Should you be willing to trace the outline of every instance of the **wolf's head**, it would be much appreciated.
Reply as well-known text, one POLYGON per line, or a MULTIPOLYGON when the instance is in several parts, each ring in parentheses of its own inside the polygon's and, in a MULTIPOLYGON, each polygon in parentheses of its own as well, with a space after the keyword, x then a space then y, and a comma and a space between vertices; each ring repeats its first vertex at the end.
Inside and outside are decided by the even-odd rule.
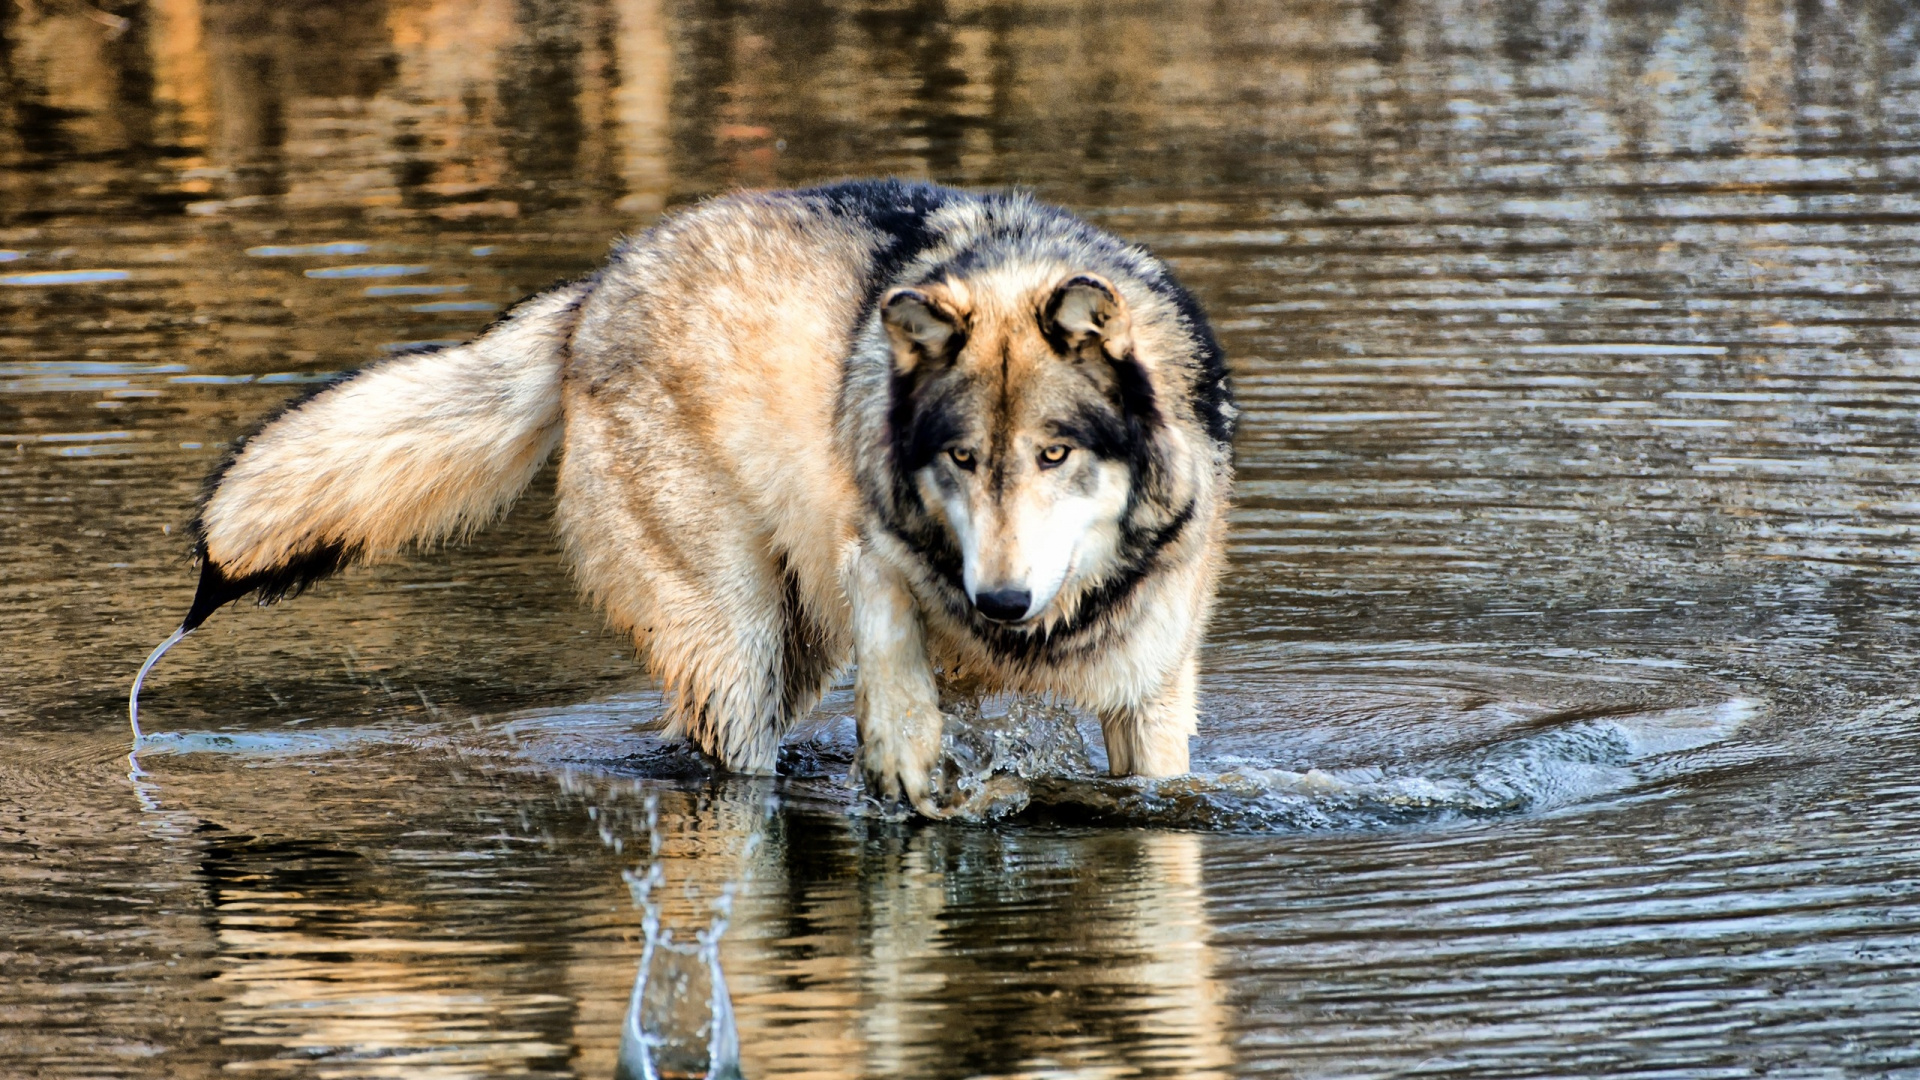
POLYGON ((917 495, 946 552, 946 572, 978 613, 994 623, 1041 628, 1072 617, 1084 598, 1139 558, 1142 499, 1150 488, 1165 487, 1164 462, 1172 434, 1163 423, 1150 358, 1142 355, 1132 312, 1113 282, 1092 272, 1001 273, 893 289, 881 299, 881 315, 894 355, 891 430, 897 478, 917 495))

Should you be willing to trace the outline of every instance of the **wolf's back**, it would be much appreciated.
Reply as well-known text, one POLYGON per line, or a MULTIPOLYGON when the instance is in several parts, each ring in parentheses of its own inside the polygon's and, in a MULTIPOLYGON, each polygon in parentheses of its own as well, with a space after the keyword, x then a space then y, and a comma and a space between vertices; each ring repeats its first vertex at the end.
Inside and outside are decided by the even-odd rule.
POLYGON ((242 443, 227 466, 212 478, 196 527, 203 566, 197 594, 182 628, 191 631, 219 606, 255 591, 266 601, 300 588, 351 562, 470 532, 509 507, 552 451, 560 435, 561 368, 579 305, 591 289, 584 281, 558 287, 521 303, 475 341, 440 351, 402 356, 368 368, 273 419, 242 443))

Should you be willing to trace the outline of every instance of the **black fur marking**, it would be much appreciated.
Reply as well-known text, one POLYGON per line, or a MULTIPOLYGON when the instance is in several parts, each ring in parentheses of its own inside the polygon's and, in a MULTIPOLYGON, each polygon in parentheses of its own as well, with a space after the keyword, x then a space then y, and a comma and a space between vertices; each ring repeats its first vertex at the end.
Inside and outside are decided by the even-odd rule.
POLYGON ((398 358, 384 358, 376 363, 313 385, 279 405, 256 423, 252 430, 231 443, 226 453, 202 483, 195 515, 188 529, 194 559, 202 564, 195 596, 181 627, 190 632, 202 624, 216 609, 258 590, 260 604, 266 604, 297 594, 351 562, 354 554, 340 544, 303 554, 287 565, 237 579, 228 577, 208 556, 203 514, 207 505, 248 443, 272 424, 330 390, 398 358))
POLYGON ((196 545, 196 554, 202 564, 196 594, 180 628, 189 632, 198 628, 217 609, 250 593, 259 592, 258 602, 264 606, 285 597, 297 595, 317 581, 329 576, 353 560, 356 552, 339 543, 330 544, 303 554, 287 564, 236 579, 228 577, 206 553, 205 543, 196 545))
POLYGON ((807 610, 802 599, 799 580, 784 553, 777 553, 776 558, 782 583, 781 609, 783 620, 779 711, 776 730, 783 733, 816 703, 826 688, 836 666, 830 643, 831 635, 807 610))
POLYGON ((1192 405, 1212 441, 1229 445, 1234 439, 1238 416, 1233 411, 1234 397, 1223 351, 1206 316, 1193 296, 1171 276, 1170 271, 1164 271, 1159 291, 1174 303, 1194 344, 1197 362, 1197 377, 1192 390, 1192 405))
POLYGON ((1156 393, 1146 371, 1133 354, 1112 362, 1123 414, 1144 429, 1158 428, 1162 421, 1158 407, 1156 393))
POLYGON ((892 416, 893 451, 902 477, 907 478, 931 462, 950 445, 965 433, 955 406, 959 388, 951 385, 935 389, 920 385, 915 387, 908 378, 896 377, 892 416))
POLYGON ((1138 448, 1123 414, 1088 403, 1069 419, 1052 422, 1051 426, 1056 434, 1078 444, 1098 458, 1131 463, 1134 459, 1138 448))
MULTIPOLYGON (((896 365, 889 383, 888 448, 893 460, 891 498, 895 517, 914 517, 925 512, 912 477, 966 433, 956 403, 966 385, 940 376, 949 372, 946 364, 924 359, 909 372, 901 373, 896 365)), ((950 339, 942 361, 957 355, 965 344, 965 330, 960 330, 950 339)))
POLYGON ((927 225, 928 218, 960 193, 934 185, 889 179, 846 181, 801 190, 797 195, 821 203, 829 213, 860 222, 880 233, 887 241, 870 259, 862 302, 857 312, 855 327, 864 326, 886 288, 893 283, 904 267, 941 238, 927 225))
POLYGON ((1010 373, 1011 355, 1009 346, 1003 342, 1000 361, 999 393, 990 422, 988 454, 989 471, 987 477, 988 487, 992 497, 997 503, 1004 493, 1009 468, 1008 447, 1013 425, 1012 415, 1013 407, 1010 373))
POLYGON ((1114 376, 1108 395, 1107 408, 1095 403, 1084 404, 1073 416, 1051 422, 1055 432, 1082 445, 1098 458, 1126 463, 1131 475, 1128 518, 1161 481, 1163 473, 1156 436, 1163 423, 1153 386, 1143 368, 1132 355, 1107 364, 1114 376))
POLYGON ((912 524, 889 524, 892 534, 917 555, 948 592, 945 605, 950 611, 961 613, 957 617, 963 622, 969 621, 972 607, 965 594, 963 556, 944 529, 939 528, 923 514, 918 514, 912 524))

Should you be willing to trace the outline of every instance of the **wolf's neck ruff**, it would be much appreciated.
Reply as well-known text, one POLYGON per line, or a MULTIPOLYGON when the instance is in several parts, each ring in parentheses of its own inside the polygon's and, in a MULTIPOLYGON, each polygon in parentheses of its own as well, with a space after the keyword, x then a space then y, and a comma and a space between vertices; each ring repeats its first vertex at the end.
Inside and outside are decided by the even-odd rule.
POLYGON ((559 529, 584 591, 638 644, 667 690, 671 725, 729 768, 770 771, 781 735, 850 661, 856 662, 863 763, 874 789, 937 813, 929 773, 940 727, 934 670, 967 670, 977 685, 1060 693, 1099 713, 1127 768, 1160 773, 1185 769, 1196 649, 1210 606, 1230 481, 1233 410, 1222 355, 1196 303, 1151 254, 1032 199, 886 181, 727 196, 686 211, 619 245, 598 273, 527 299, 471 343, 375 364, 265 423, 210 481, 197 526, 200 584, 182 627, 143 665, 129 705, 137 736, 139 684, 164 652, 231 600, 290 596, 349 564, 468 533, 502 512, 560 444, 559 529))

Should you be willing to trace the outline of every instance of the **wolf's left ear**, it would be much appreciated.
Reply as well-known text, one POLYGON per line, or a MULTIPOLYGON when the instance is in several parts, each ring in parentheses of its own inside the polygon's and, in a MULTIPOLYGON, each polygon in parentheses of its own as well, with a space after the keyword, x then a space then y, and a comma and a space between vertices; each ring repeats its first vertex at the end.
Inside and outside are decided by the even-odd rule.
POLYGON ((1055 287, 1041 314, 1042 330, 1057 350, 1080 359, 1088 359, 1100 353, 1114 361, 1126 359, 1132 351, 1130 314, 1116 288, 1106 278, 1090 273, 1077 273, 1066 278, 1055 287))

